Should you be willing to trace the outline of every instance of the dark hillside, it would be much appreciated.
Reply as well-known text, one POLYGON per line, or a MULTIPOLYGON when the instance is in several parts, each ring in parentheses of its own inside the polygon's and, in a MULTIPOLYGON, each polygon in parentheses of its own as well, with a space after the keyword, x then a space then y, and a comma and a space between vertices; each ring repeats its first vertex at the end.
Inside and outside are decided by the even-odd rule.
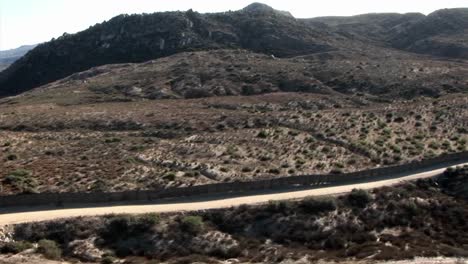
POLYGON ((183 51, 216 49, 221 48, 244 48, 277 56, 289 56, 331 50, 328 40, 332 38, 328 33, 316 31, 286 13, 266 8, 258 8, 258 4, 254 4, 240 11, 214 14, 200 14, 190 10, 186 12, 171 12, 137 15, 121 15, 76 34, 63 36, 50 42, 40 45, 5 71, 0 74, 0 96, 16 94, 80 71, 96 66, 115 63, 140 62, 169 55, 183 51))

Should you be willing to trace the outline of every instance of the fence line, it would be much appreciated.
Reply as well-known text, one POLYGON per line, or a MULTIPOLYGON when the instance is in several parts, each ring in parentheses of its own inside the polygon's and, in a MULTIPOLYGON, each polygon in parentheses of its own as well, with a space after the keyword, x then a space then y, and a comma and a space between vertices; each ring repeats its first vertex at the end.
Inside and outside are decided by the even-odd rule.
POLYGON ((404 173, 415 172, 419 170, 429 169, 435 166, 450 166, 464 161, 468 161, 468 151, 459 153, 442 155, 438 157, 424 160, 411 162, 406 164, 371 169, 355 172, 339 174, 325 174, 292 176, 263 180, 240 182, 219 183, 186 187, 175 187, 166 189, 125 191, 122 192, 62 193, 22 194, 18 195, 0 196, 0 207, 49 205, 53 204, 58 205, 66 204, 87 203, 121 202, 126 201, 148 201, 166 198, 215 194, 235 193, 249 191, 261 191, 278 189, 283 188, 291 188, 300 186, 313 188, 314 187, 321 187, 373 181, 381 179, 402 177, 404 173))

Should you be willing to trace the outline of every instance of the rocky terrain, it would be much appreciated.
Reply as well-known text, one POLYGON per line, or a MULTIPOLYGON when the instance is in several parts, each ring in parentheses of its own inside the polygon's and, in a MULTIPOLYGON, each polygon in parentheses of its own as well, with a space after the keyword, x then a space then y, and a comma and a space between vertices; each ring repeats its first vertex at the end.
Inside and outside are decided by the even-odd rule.
POLYGON ((185 51, 224 48, 242 48, 279 56, 288 56, 326 51, 333 49, 328 43, 336 38, 327 33, 307 26, 291 16, 275 10, 270 7, 258 4, 254 4, 236 12, 208 14, 200 14, 190 10, 186 12, 172 12, 156 13, 148 15, 122 15, 73 35, 65 35, 53 41, 40 45, 0 75, 0 95, 15 94, 89 68, 94 66, 114 63, 141 62, 185 51))
MULTIPOLYGON (((186 12, 169 12, 139 15, 121 15, 73 35, 64 35, 52 41, 40 45, 16 62, 7 70, 0 74, 0 96, 13 95, 93 67, 108 64, 142 62, 186 51, 240 48, 277 57, 288 57, 315 54, 319 57, 319 67, 323 60, 330 56, 335 59, 331 63, 347 59, 353 61, 353 66, 346 71, 348 74, 363 67, 369 62, 361 57, 374 60, 378 56, 379 64, 377 71, 396 71, 391 63, 380 63, 390 58, 406 61, 402 68, 397 70, 398 80, 408 77, 422 68, 412 64, 427 64, 422 67, 441 68, 440 62, 406 53, 403 51, 462 59, 467 59, 466 44, 464 40, 466 26, 468 22, 468 11, 464 9, 439 10, 427 16, 419 14, 375 14, 350 17, 303 19, 296 19, 286 12, 276 10, 268 6, 256 3, 238 11, 208 14, 201 14, 190 10, 186 12), (374 58, 368 56, 373 53, 374 58)), ((337 81, 353 84, 355 75, 337 81)), ((331 68, 325 66, 326 74, 331 75, 335 73, 333 64, 331 68)), ((459 89, 467 84, 462 81, 455 87, 459 89)), ((372 63, 372 67, 377 67, 377 63, 372 63)), ((451 66, 458 69, 462 65, 451 66)), ((437 85, 431 89, 438 90, 437 85)))
POLYGON ((459 62, 440 60, 388 50, 374 50, 370 49, 363 54, 357 54, 350 52, 330 52, 300 56, 292 58, 278 58, 244 50, 226 50, 186 52, 142 63, 112 64, 93 68, 87 71, 77 73, 22 94, 16 98, 9 98, 0 102, 53 102, 59 104, 78 104, 109 101, 136 101, 142 99, 176 99, 197 98, 217 96, 252 95, 277 92, 298 92, 335 95, 359 95, 363 98, 373 101, 380 101, 383 95, 389 98, 414 98, 421 95, 434 97, 456 92, 464 92, 468 90, 468 70, 467 63, 463 61, 459 62))
MULTIPOLYGON (((11 254, 27 251, 35 251, 50 259, 64 258, 89 262, 114 263, 119 259, 125 259, 127 263, 194 263, 308 263, 320 260, 324 262, 337 260, 370 261, 396 260, 417 257, 468 257, 466 232, 468 227, 465 220, 468 215, 467 187, 468 181, 468 166, 448 171, 438 178, 408 183, 393 187, 386 187, 367 192, 363 190, 355 190, 349 194, 334 198, 310 198, 300 201, 271 202, 267 205, 195 212, 157 215, 151 214, 136 216, 114 216, 68 219, 49 222, 16 225, 5 229, 9 237, 2 242, 1 252, 11 254)), ((462 258, 456 263, 464 263, 462 258)))
POLYGON ((460 8, 456 9, 446 9, 438 10, 426 16, 419 13, 398 14, 394 13, 384 14, 369 14, 347 17, 321 17, 304 20, 309 24, 314 25, 322 23, 330 28, 330 31, 349 37, 367 41, 371 40, 374 44, 400 49, 417 53, 426 54, 444 57, 461 58, 468 58, 468 48, 466 41, 468 22, 468 8, 460 8))

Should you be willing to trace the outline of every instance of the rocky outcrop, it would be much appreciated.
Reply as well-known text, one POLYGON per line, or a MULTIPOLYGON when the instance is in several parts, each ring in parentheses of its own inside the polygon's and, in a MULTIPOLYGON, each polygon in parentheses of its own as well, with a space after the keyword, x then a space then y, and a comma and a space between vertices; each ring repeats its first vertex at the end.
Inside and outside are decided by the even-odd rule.
POLYGON ((0 226, 0 243, 5 243, 12 242, 13 240, 13 231, 11 226, 0 226))
POLYGON ((329 43, 334 37, 326 32, 316 30, 289 15, 261 5, 255 4, 243 10, 232 12, 209 14, 201 14, 190 10, 186 12, 169 12, 139 15, 121 15, 76 34, 65 34, 57 39, 40 45, 0 74, 0 96, 16 94, 38 86, 96 66, 115 63, 140 62, 162 57, 185 51, 198 50, 208 50, 222 48, 242 48, 279 56, 287 56, 325 51, 333 49, 329 43))
POLYGON ((389 39, 390 43, 395 47, 408 50, 413 52, 441 56, 468 59, 468 47, 466 44, 466 40, 468 24, 468 8, 459 8, 457 9, 446 9, 435 11, 424 18, 408 25, 395 32, 389 39))
POLYGON ((96 238, 87 238, 89 239, 81 240, 75 240, 68 244, 69 249, 71 253, 71 255, 83 261, 94 262, 101 260, 101 259, 104 254, 104 252, 100 249, 99 249, 95 246, 95 242, 96 238))
POLYGON ((191 242, 193 251, 202 254, 208 255, 212 254, 216 254, 229 255, 233 251, 239 250, 239 244, 231 235, 217 231, 211 231, 204 234, 194 237, 191 242))

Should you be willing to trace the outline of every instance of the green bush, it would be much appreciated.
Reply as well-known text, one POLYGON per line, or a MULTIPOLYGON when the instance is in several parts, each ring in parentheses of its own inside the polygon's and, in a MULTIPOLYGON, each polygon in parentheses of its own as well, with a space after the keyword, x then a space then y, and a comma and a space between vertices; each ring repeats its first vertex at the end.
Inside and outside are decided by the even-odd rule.
POLYGON ((116 258, 115 258, 111 256, 106 256, 101 259, 101 264, 111 264, 115 262, 116 258))
POLYGON ((176 174, 172 172, 170 173, 169 173, 164 176, 163 175, 163 179, 170 181, 174 181, 176 178, 176 174))
POLYGON ((260 131, 257 135, 257 137, 262 138, 267 138, 268 137, 268 133, 265 131, 264 130, 260 131))
POLYGON ((268 172, 272 174, 279 174, 280 172, 280 170, 276 168, 271 168, 273 169, 269 169, 268 172))
POLYGON ((197 234, 203 231, 204 227, 203 219, 199 216, 186 216, 181 219, 180 223, 180 227, 182 230, 191 234, 197 234))
POLYGON ((60 259, 62 254, 62 250, 59 247, 55 241, 44 239, 43 239, 38 242, 38 247, 37 251, 45 256, 46 258, 51 259, 60 259))
POLYGON ((122 141, 120 138, 118 138, 112 137, 114 138, 109 138, 105 139, 105 143, 118 143, 122 141))
POLYGON ((27 170, 22 169, 18 169, 12 172, 11 172, 7 175, 3 181, 6 184, 8 184, 24 192, 35 192, 35 188, 37 187, 37 183, 35 179, 31 177, 31 172, 27 170))
POLYGON ((243 167, 241 171, 247 173, 245 172, 249 172, 253 171, 253 169, 249 167, 243 167))
POLYGON ((337 209, 335 200, 331 199, 317 199, 309 198, 300 202, 299 207, 305 212, 311 214, 316 214, 324 212, 333 211, 337 209))
POLYGON ((10 154, 5 158, 10 161, 17 160, 18 159, 17 155, 13 154, 10 154))
POLYGON ((13 178, 12 179, 16 177, 16 178, 20 178, 29 177, 29 176, 31 172, 27 170, 22 169, 18 169, 14 171, 9 173, 9 175, 7 177, 13 178))
POLYGON ((1 247, 0 252, 4 254, 9 253, 17 254, 26 250, 32 248, 32 244, 26 241, 13 241, 15 242, 10 242, 5 244, 1 247))
POLYGON ((108 241, 114 241, 131 236, 135 236, 149 232, 155 225, 159 223, 159 215, 150 213, 139 216, 122 215, 112 216, 108 221, 105 227, 102 231, 102 236, 108 241))
POLYGON ((353 189, 351 193, 347 195, 347 200, 350 205, 353 206, 357 207, 362 208, 366 207, 367 205, 372 199, 371 195, 366 191, 361 189, 353 189))

